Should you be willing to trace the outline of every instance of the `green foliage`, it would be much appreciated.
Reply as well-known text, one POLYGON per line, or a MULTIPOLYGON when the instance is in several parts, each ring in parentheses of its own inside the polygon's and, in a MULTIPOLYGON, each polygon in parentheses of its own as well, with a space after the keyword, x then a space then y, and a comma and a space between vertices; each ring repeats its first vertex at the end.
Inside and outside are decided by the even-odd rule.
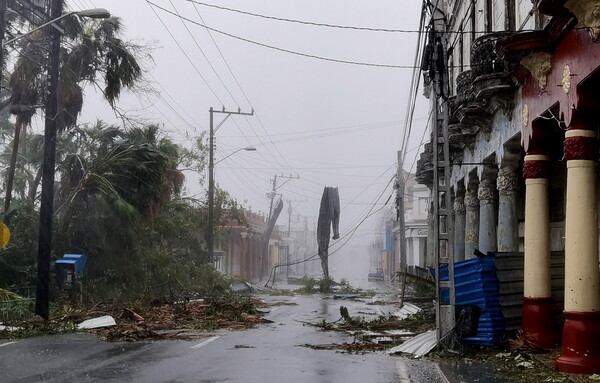
POLYGON ((11 235, 9 243, 5 248, 0 250, 0 288, 12 286, 23 286, 32 285, 35 281, 35 266, 37 254, 37 240, 39 219, 39 215, 32 207, 25 204, 20 201, 14 201, 11 208, 4 216, 4 221, 8 226, 11 231, 11 235))
MULTIPOLYGON (((180 196, 184 176, 178 168, 184 155, 187 164, 202 160, 203 156, 198 150, 191 154, 161 135, 160 128, 155 125, 125 130, 99 122, 94 125, 77 127, 65 135, 60 135, 58 146, 53 258, 66 253, 86 254, 88 260, 79 298, 84 302, 106 300, 133 301, 142 297, 175 300, 222 294, 232 281, 214 270, 207 257, 204 235, 207 231, 207 212, 204 204, 180 196)), ((34 284, 39 214, 32 199, 15 198, 13 206, 4 219, 13 233, 8 248, 0 251, 0 287, 34 284)), ((215 201, 215 221, 222 223, 234 220, 245 223, 241 208, 225 190, 217 190, 215 201)))
POLYGON ((298 293, 307 295, 316 293, 318 292, 317 285, 317 281, 314 277, 306 276, 299 281, 299 282, 302 287, 296 290, 298 293))
POLYGON ((341 280, 338 285, 335 289, 336 293, 343 294, 365 294, 362 289, 353 287, 349 282, 349 281, 345 279, 341 279, 341 280))
POLYGON ((333 280, 330 278, 324 278, 319 281, 319 292, 322 293, 328 293, 332 292, 332 284, 333 280))
POLYGON ((8 322, 29 317, 33 311, 33 300, 31 299, 25 298, 8 290, 0 289, 0 322, 8 322))
POLYGON ((407 288, 410 292, 412 296, 425 298, 426 297, 435 298, 435 285, 432 283, 428 283, 428 282, 415 279, 407 280, 407 288))

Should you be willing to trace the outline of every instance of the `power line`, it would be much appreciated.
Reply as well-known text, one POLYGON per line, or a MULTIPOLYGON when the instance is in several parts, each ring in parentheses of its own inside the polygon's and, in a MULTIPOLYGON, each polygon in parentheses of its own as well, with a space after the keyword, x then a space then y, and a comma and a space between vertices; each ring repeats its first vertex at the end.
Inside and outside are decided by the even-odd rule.
MULTIPOLYGON (((238 86, 241 92, 245 99, 252 108, 255 109, 252 103, 234 73, 217 43, 209 29, 206 29, 207 33, 215 46, 227 68, 232 77, 238 86)), ((281 158, 287 163, 287 162, 277 147, 273 142, 260 117, 259 113, 255 110, 255 116, 269 140, 281 158)), ((256 132, 249 119, 245 118, 246 121, 251 128, 257 138, 262 142, 256 132)), ((195 10, 203 24, 206 24, 195 4, 194 6, 195 10)), ((278 159, 275 156, 272 157, 276 160, 278 159)))
POLYGON ((366 31, 381 32, 404 33, 414 33, 419 31, 417 31, 398 29, 378 28, 366 27, 346 26, 333 24, 321 23, 285 18, 264 15, 220 6, 201 2, 193 0, 187 0, 190 2, 195 4, 242 14, 260 18, 293 23, 323 27, 355 30, 366 31))
MULTIPOLYGON (((407 105, 407 109, 403 139, 401 143, 401 150, 403 154, 402 161, 403 162, 397 165, 402 168, 406 154, 406 148, 408 144, 412 130, 412 126, 415 107, 416 109, 416 100, 419 86, 421 69, 416 68, 421 58, 422 46, 422 33, 419 33, 417 40, 417 44, 414 62, 415 67, 413 70, 409 95, 410 99, 407 105)), ((426 5, 424 1, 421 14, 419 30, 423 31, 426 9, 426 5)))
MULTIPOLYGON (((219 97, 213 89, 194 63, 178 41, 167 26, 163 21, 154 8, 150 7, 168 33, 174 41, 188 61, 192 66, 203 81, 212 93, 222 105, 224 105, 223 101, 219 97)), ((177 16, 177 15, 161 7, 158 8, 162 8, 161 9, 177 16)), ((153 4, 149 0, 148 3, 153 4)))
MULTIPOLYGON (((364 27, 341 25, 337 24, 321 23, 309 21, 286 18, 265 15, 231 8, 201 2, 194 0, 186 0, 196 5, 198 5, 246 15, 254 17, 272 20, 292 23, 329 28, 353 30, 375 32, 404 33, 421 33, 421 30, 396 29, 386 28, 364 27)), ((482 31, 450 31, 447 33, 456 34, 476 33, 479 34, 488 34, 488 32, 482 31)))
POLYGON ((188 27, 186 23, 182 17, 181 19, 179 12, 171 0, 169 2, 179 17, 183 25, 194 42, 196 46, 209 65, 227 92, 235 103, 238 108, 241 107, 229 89, 223 81, 221 77, 214 67, 211 62, 206 55, 198 42, 188 27))
POLYGON ((288 49, 273 46, 241 37, 225 32, 213 28, 201 23, 179 15, 148 0, 146 0, 147 3, 165 12, 212 31, 235 39, 281 52, 283 52, 294 55, 326 61, 361 66, 386 68, 407 69, 412 69, 414 66, 402 65, 380 64, 346 60, 331 58, 293 51, 288 49))

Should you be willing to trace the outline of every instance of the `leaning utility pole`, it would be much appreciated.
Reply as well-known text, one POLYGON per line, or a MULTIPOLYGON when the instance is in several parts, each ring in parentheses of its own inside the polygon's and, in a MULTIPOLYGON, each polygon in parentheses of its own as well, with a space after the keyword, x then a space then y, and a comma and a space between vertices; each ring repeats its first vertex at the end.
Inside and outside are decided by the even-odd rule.
MULTIPOLYGON (((276 175, 275 174, 272 184, 272 189, 269 193, 270 201, 270 207, 269 211, 268 220, 271 218, 272 210, 273 208, 274 198, 277 194, 276 191, 278 187, 277 184, 277 180, 278 176, 276 175)), ((290 175, 289 176, 281 174, 278 178, 283 178, 287 180, 281 185, 279 187, 283 186, 284 184, 293 179, 300 179, 299 175, 294 176, 290 175)))
MULTIPOLYGON (((274 217, 275 221, 278 217, 273 215, 273 209, 274 199, 277 194, 276 191, 278 187, 277 180, 278 176, 275 174, 272 184, 272 190, 267 194, 270 198, 270 205, 268 217, 267 222, 267 227, 274 227, 275 223, 271 223, 271 221, 274 217)), ((271 233, 268 229, 264 234, 262 241, 262 253, 265 258, 263 259, 267 259, 269 255, 269 244, 271 233)), ((287 180, 282 184, 279 187, 283 186, 284 184, 293 179, 299 179, 299 175, 293 176, 291 175, 287 176, 282 174, 279 177, 287 180)), ((282 201, 279 199, 278 204, 282 201)), ((289 258, 289 254, 287 257, 289 258)))
POLYGON ((214 141, 214 132, 232 115, 243 115, 250 116, 254 114, 254 109, 249 113, 243 112, 239 109, 237 111, 227 111, 223 106, 223 110, 215 110, 211 107, 209 110, 210 119, 209 138, 209 174, 208 197, 208 214, 207 247, 209 261, 213 263, 214 241, 214 234, 215 230, 214 219, 214 141), (214 117, 214 113, 218 113, 226 115, 216 128, 213 128, 214 117))
MULTIPOLYGON (((47 28, 51 43, 50 47, 47 92, 45 111, 44 144, 43 150, 41 196, 37 275, 35 313, 45 319, 49 318, 49 293, 52 228, 55 168, 57 119, 58 109, 58 96, 60 41, 60 31, 56 28, 47 28)), ((63 0, 51 0, 50 5, 50 11, 49 20, 54 20, 60 18, 62 14, 63 0)))

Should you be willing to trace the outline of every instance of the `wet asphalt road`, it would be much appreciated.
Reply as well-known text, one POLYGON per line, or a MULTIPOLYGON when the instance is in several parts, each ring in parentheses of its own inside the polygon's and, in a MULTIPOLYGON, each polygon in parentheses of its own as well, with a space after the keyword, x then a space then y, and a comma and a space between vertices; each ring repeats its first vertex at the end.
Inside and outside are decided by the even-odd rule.
MULTIPOLYGON (((435 383, 446 382, 435 362, 425 360, 413 360, 378 352, 361 355, 348 354, 327 350, 315 350, 302 345, 340 344, 353 341, 353 337, 339 332, 321 331, 302 322, 316 323, 322 319, 333 321, 339 319, 339 306, 347 306, 351 315, 376 316, 379 309, 387 310, 390 306, 371 306, 361 302, 335 300, 330 296, 313 295, 309 296, 263 296, 267 302, 280 302, 286 304, 272 307, 266 317, 274 322, 246 331, 221 331, 209 334, 204 338, 192 342, 186 341, 121 342, 105 343, 92 334, 75 334, 27 339, 12 343, 0 339, 0 383, 61 382, 281 382, 288 383, 313 382, 317 383, 352 382, 386 383, 393 382, 435 383)), ((380 292, 391 291, 385 285, 380 284, 380 292)))

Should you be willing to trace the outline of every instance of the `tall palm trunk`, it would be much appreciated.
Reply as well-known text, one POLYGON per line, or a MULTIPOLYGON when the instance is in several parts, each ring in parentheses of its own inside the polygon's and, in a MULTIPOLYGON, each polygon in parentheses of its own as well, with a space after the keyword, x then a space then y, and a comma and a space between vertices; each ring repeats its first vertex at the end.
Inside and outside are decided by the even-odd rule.
POLYGON ((6 188, 6 192, 4 208, 4 213, 6 213, 10 206, 12 198, 12 192, 16 167, 20 137, 21 130, 24 122, 21 116, 17 115, 15 126, 15 130, 14 135, 13 144, 8 175, 6 188))

